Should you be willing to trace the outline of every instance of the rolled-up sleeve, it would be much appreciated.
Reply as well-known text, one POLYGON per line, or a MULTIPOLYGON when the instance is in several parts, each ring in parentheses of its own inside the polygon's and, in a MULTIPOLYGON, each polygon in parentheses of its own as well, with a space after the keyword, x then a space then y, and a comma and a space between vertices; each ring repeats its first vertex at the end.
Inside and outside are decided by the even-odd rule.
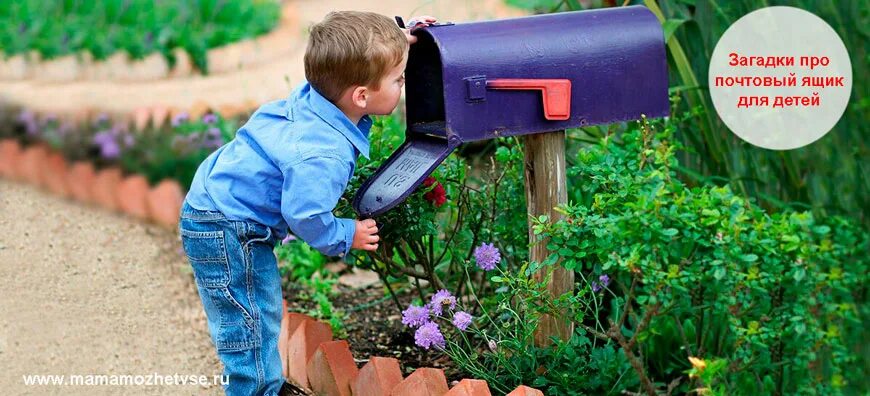
POLYGON ((312 157, 288 166, 282 172, 284 177, 281 201, 281 212, 291 231, 298 237, 323 254, 330 256, 347 256, 352 245, 355 228, 355 223, 353 219, 336 218, 332 212, 345 190, 350 172, 349 166, 342 160, 330 157, 312 157))

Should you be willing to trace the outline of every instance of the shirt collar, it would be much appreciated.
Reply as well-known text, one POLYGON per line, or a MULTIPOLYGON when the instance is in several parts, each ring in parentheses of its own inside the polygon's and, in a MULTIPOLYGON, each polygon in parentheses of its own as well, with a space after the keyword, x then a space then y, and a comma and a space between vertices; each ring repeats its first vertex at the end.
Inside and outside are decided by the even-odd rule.
POLYGON ((363 116, 356 125, 338 108, 334 104, 324 97, 306 82, 303 86, 301 92, 301 96, 307 100, 311 108, 315 114, 347 138, 366 159, 369 159, 369 142, 368 137, 372 122, 371 118, 367 115, 363 116))

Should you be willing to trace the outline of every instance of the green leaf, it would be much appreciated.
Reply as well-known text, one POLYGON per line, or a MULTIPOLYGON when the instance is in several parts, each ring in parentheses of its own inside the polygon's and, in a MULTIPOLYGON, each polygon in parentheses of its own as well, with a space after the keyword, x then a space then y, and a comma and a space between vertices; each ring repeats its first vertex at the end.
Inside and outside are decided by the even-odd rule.
POLYGON ((703 209, 702 211, 702 215, 708 217, 718 217, 721 215, 718 209, 703 209))
POLYGON ((496 151, 495 156, 496 160, 503 163, 508 161, 510 157, 510 152, 509 148, 504 146, 500 146, 496 151))
POLYGON ((813 227, 813 232, 820 235, 825 235, 829 233, 831 229, 828 226, 823 225, 819 226, 813 227))
POLYGON ((806 270, 804 268, 800 268, 795 271, 793 275, 793 279, 798 282, 799 282, 804 278, 806 274, 806 270))
POLYGON ((662 25, 664 33, 664 42, 668 42, 674 33, 677 28, 688 20, 682 19, 667 19, 662 25))

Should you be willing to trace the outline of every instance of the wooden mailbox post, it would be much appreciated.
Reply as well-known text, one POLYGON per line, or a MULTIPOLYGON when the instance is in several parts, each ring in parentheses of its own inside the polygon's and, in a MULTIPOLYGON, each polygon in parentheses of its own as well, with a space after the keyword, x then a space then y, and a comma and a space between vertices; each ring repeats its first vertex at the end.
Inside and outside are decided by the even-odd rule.
MULTIPOLYGON (((532 227, 532 219, 544 214, 553 222, 562 217, 554 208, 567 202, 565 143, 565 130, 553 132, 525 136, 523 141, 524 149, 525 189, 529 220, 530 261, 544 262, 549 255, 546 239, 537 243, 532 227)), ((550 344, 550 337, 555 336, 563 340, 568 340, 573 331, 573 324, 566 320, 560 320, 550 315, 543 315, 535 333, 535 345, 542 346, 550 344)), ((553 298, 572 290, 574 286, 574 272, 559 266, 554 266, 551 278, 547 288, 553 298)), ((540 282, 547 276, 548 267, 543 267, 533 275, 534 280, 540 282)))

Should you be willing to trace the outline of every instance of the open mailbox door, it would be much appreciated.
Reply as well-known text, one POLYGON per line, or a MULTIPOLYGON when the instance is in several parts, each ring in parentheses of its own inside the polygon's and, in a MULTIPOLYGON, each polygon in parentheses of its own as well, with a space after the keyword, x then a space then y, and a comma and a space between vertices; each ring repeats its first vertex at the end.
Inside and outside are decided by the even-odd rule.
POLYGON ((458 145, 450 145, 447 139, 422 135, 407 139, 378 170, 375 174, 363 184, 354 199, 353 206, 361 217, 375 217, 387 211, 405 200, 423 181, 458 145))

